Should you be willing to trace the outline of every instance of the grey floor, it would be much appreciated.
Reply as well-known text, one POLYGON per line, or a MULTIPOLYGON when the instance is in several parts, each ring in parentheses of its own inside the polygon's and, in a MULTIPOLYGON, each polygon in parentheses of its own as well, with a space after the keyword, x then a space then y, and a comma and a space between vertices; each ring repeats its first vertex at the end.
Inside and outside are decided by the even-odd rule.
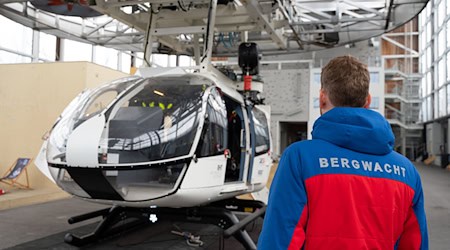
MULTIPOLYGON (((63 232, 69 231, 79 227, 84 224, 69 225, 66 220, 71 216, 80 214, 102 208, 103 206, 82 201, 72 198, 36 205, 0 211, 0 249, 8 248, 19 245, 63 232)), ((425 194, 427 215, 429 231, 430 249, 435 250, 446 250, 450 249, 450 171, 444 170, 438 167, 432 167, 416 164, 421 175, 425 194)), ((84 222, 85 225, 93 223, 93 220, 84 222)))
POLYGON ((416 164, 421 176, 425 199, 425 206, 427 217, 429 236, 429 245, 431 250, 450 250, 450 171, 435 166, 431 167, 420 164, 416 164))

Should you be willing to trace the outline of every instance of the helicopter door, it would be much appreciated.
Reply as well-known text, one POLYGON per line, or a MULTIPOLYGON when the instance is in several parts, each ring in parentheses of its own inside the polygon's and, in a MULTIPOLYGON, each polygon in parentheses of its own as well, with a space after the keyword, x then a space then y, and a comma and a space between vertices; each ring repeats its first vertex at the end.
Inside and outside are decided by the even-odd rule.
POLYGON ((241 104, 225 96, 224 97, 227 109, 228 123, 228 147, 230 154, 227 160, 226 170, 225 177, 225 182, 231 182, 242 181, 244 177, 243 177, 245 168, 246 156, 246 136, 245 117, 244 110, 241 104))
POLYGON ((271 145, 270 139, 268 115, 271 111, 267 111, 268 106, 262 105, 256 105, 252 107, 250 106, 247 107, 248 115, 249 115, 251 150, 250 163, 249 174, 247 179, 250 183, 254 184, 261 183, 266 183, 270 169, 271 162, 269 154, 271 145))

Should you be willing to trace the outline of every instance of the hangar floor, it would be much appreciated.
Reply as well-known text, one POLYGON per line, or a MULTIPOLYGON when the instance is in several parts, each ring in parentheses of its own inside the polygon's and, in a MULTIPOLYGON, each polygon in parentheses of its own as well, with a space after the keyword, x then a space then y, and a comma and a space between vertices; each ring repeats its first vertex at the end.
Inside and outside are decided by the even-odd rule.
MULTIPOLYGON (((104 206, 81 201, 73 198, 69 198, 41 204, 0 211, 0 249, 78 249, 64 243, 63 239, 66 232, 83 233, 89 233, 95 226, 95 219, 73 225, 67 224, 67 219, 72 216, 103 208, 104 206)), ((232 238, 222 241, 221 230, 215 226, 178 222, 160 222, 157 227, 153 226, 147 227, 103 241, 87 247, 89 249, 200 249, 220 249, 223 243, 224 249, 242 249, 238 242, 232 238), (200 235, 205 244, 203 248, 189 247, 181 236, 172 235, 169 231, 178 229, 191 232, 196 235, 200 235)), ((430 249, 443 250, 447 249, 450 244, 450 194, 450 172, 437 167, 432 167, 416 164, 421 174, 425 193, 427 216, 429 229, 430 249)), ((250 236, 256 241, 261 228, 262 221, 258 220, 255 225, 248 225, 250 236)))

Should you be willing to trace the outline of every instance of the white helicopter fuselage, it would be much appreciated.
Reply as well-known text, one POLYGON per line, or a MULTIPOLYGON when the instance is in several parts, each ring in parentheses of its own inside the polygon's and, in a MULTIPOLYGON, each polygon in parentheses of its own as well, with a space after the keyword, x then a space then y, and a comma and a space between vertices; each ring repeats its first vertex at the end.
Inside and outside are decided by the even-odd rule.
POLYGON ((83 92, 65 110, 52 129, 47 146, 47 160, 50 173, 56 183, 65 191, 86 200, 99 203, 135 207, 189 207, 201 205, 247 193, 259 191, 265 187, 272 163, 270 152, 272 146, 269 129, 270 108, 264 105, 255 105, 245 99, 238 91, 235 83, 214 68, 200 73, 188 73, 180 68, 160 70, 145 68, 139 70, 137 76, 120 80, 103 86, 96 90, 83 92))

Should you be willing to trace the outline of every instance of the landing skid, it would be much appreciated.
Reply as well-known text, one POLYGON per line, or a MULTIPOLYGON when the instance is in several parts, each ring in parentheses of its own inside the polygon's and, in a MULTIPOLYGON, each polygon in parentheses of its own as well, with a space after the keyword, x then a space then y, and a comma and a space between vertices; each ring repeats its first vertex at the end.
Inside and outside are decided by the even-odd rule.
POLYGON ((208 204, 207 206, 186 208, 138 208, 114 206, 110 208, 96 211, 77 216, 72 217, 67 221, 71 224, 102 216, 103 218, 92 233, 80 236, 69 233, 65 235, 65 242, 78 247, 89 244, 104 238, 112 236, 120 232, 132 229, 140 225, 152 223, 151 220, 156 218, 159 220, 172 220, 215 225, 223 229, 223 235, 225 238, 234 237, 247 249, 256 249, 256 246, 245 229, 245 226, 257 219, 264 216, 266 207, 263 202, 251 200, 242 200, 234 198, 208 204), (248 215, 240 221, 234 213, 236 211, 247 212, 248 215))

